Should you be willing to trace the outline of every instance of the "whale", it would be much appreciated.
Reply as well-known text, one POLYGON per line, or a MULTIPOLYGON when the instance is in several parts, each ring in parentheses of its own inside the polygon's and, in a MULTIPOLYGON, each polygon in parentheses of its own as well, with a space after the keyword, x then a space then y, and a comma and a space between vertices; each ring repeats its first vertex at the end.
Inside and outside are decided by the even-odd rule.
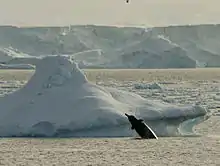
POLYGON ((138 119, 134 116, 132 115, 128 115, 126 112, 125 114, 131 124, 131 129, 136 131, 141 138, 146 139, 158 139, 157 135, 154 132, 144 121, 143 119, 138 119))

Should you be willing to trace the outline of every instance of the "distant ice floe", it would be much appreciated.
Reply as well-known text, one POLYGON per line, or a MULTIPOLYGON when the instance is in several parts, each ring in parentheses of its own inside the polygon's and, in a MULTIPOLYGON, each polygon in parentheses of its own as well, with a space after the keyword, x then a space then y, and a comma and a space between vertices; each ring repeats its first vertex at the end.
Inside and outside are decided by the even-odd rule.
POLYGON ((149 84, 143 83, 137 83, 139 84, 135 84, 134 87, 136 89, 157 89, 161 90, 162 88, 162 86, 160 84, 156 83, 149 84))
POLYGON ((35 69, 35 66, 28 64, 12 64, 14 65, 10 64, 0 64, 0 69, 35 69))

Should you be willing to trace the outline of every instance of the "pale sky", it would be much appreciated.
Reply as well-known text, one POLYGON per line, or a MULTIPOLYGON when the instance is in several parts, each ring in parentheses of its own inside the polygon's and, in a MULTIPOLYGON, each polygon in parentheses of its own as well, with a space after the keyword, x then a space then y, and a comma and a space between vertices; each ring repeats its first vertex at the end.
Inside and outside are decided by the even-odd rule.
POLYGON ((126 4, 124 0, 0 0, 0 25, 32 26, 47 26, 83 24, 122 25, 138 25, 157 26, 171 24, 188 24, 211 23, 220 23, 220 0, 130 0, 130 4, 126 4))

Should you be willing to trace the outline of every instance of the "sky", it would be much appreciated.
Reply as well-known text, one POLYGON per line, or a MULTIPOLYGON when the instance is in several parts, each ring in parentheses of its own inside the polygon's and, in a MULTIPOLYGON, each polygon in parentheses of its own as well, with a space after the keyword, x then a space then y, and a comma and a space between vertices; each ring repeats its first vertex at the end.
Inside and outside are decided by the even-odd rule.
POLYGON ((183 24, 217 23, 220 23, 220 8, 219 10, 220 0, 130 0, 129 4, 125 3, 125 0, 0 0, 0 25, 29 26, 59 26, 81 24, 115 25, 126 25, 133 26, 137 25, 156 26, 183 24))

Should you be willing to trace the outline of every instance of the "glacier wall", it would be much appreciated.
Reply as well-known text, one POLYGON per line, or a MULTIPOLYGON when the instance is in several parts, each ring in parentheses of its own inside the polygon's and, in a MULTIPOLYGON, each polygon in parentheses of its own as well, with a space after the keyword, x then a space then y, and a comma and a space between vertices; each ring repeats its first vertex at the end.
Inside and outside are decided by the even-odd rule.
POLYGON ((81 68, 184 68, 207 67, 220 67, 220 25, 196 25, 176 26, 162 27, 146 28, 102 26, 88 25, 73 25, 75 26, 61 27, 41 27, 21 28, 9 26, 4 26, 0 27, 0 62, 5 63, 10 63, 11 60, 20 56, 31 56, 64 55, 72 55, 81 68))

